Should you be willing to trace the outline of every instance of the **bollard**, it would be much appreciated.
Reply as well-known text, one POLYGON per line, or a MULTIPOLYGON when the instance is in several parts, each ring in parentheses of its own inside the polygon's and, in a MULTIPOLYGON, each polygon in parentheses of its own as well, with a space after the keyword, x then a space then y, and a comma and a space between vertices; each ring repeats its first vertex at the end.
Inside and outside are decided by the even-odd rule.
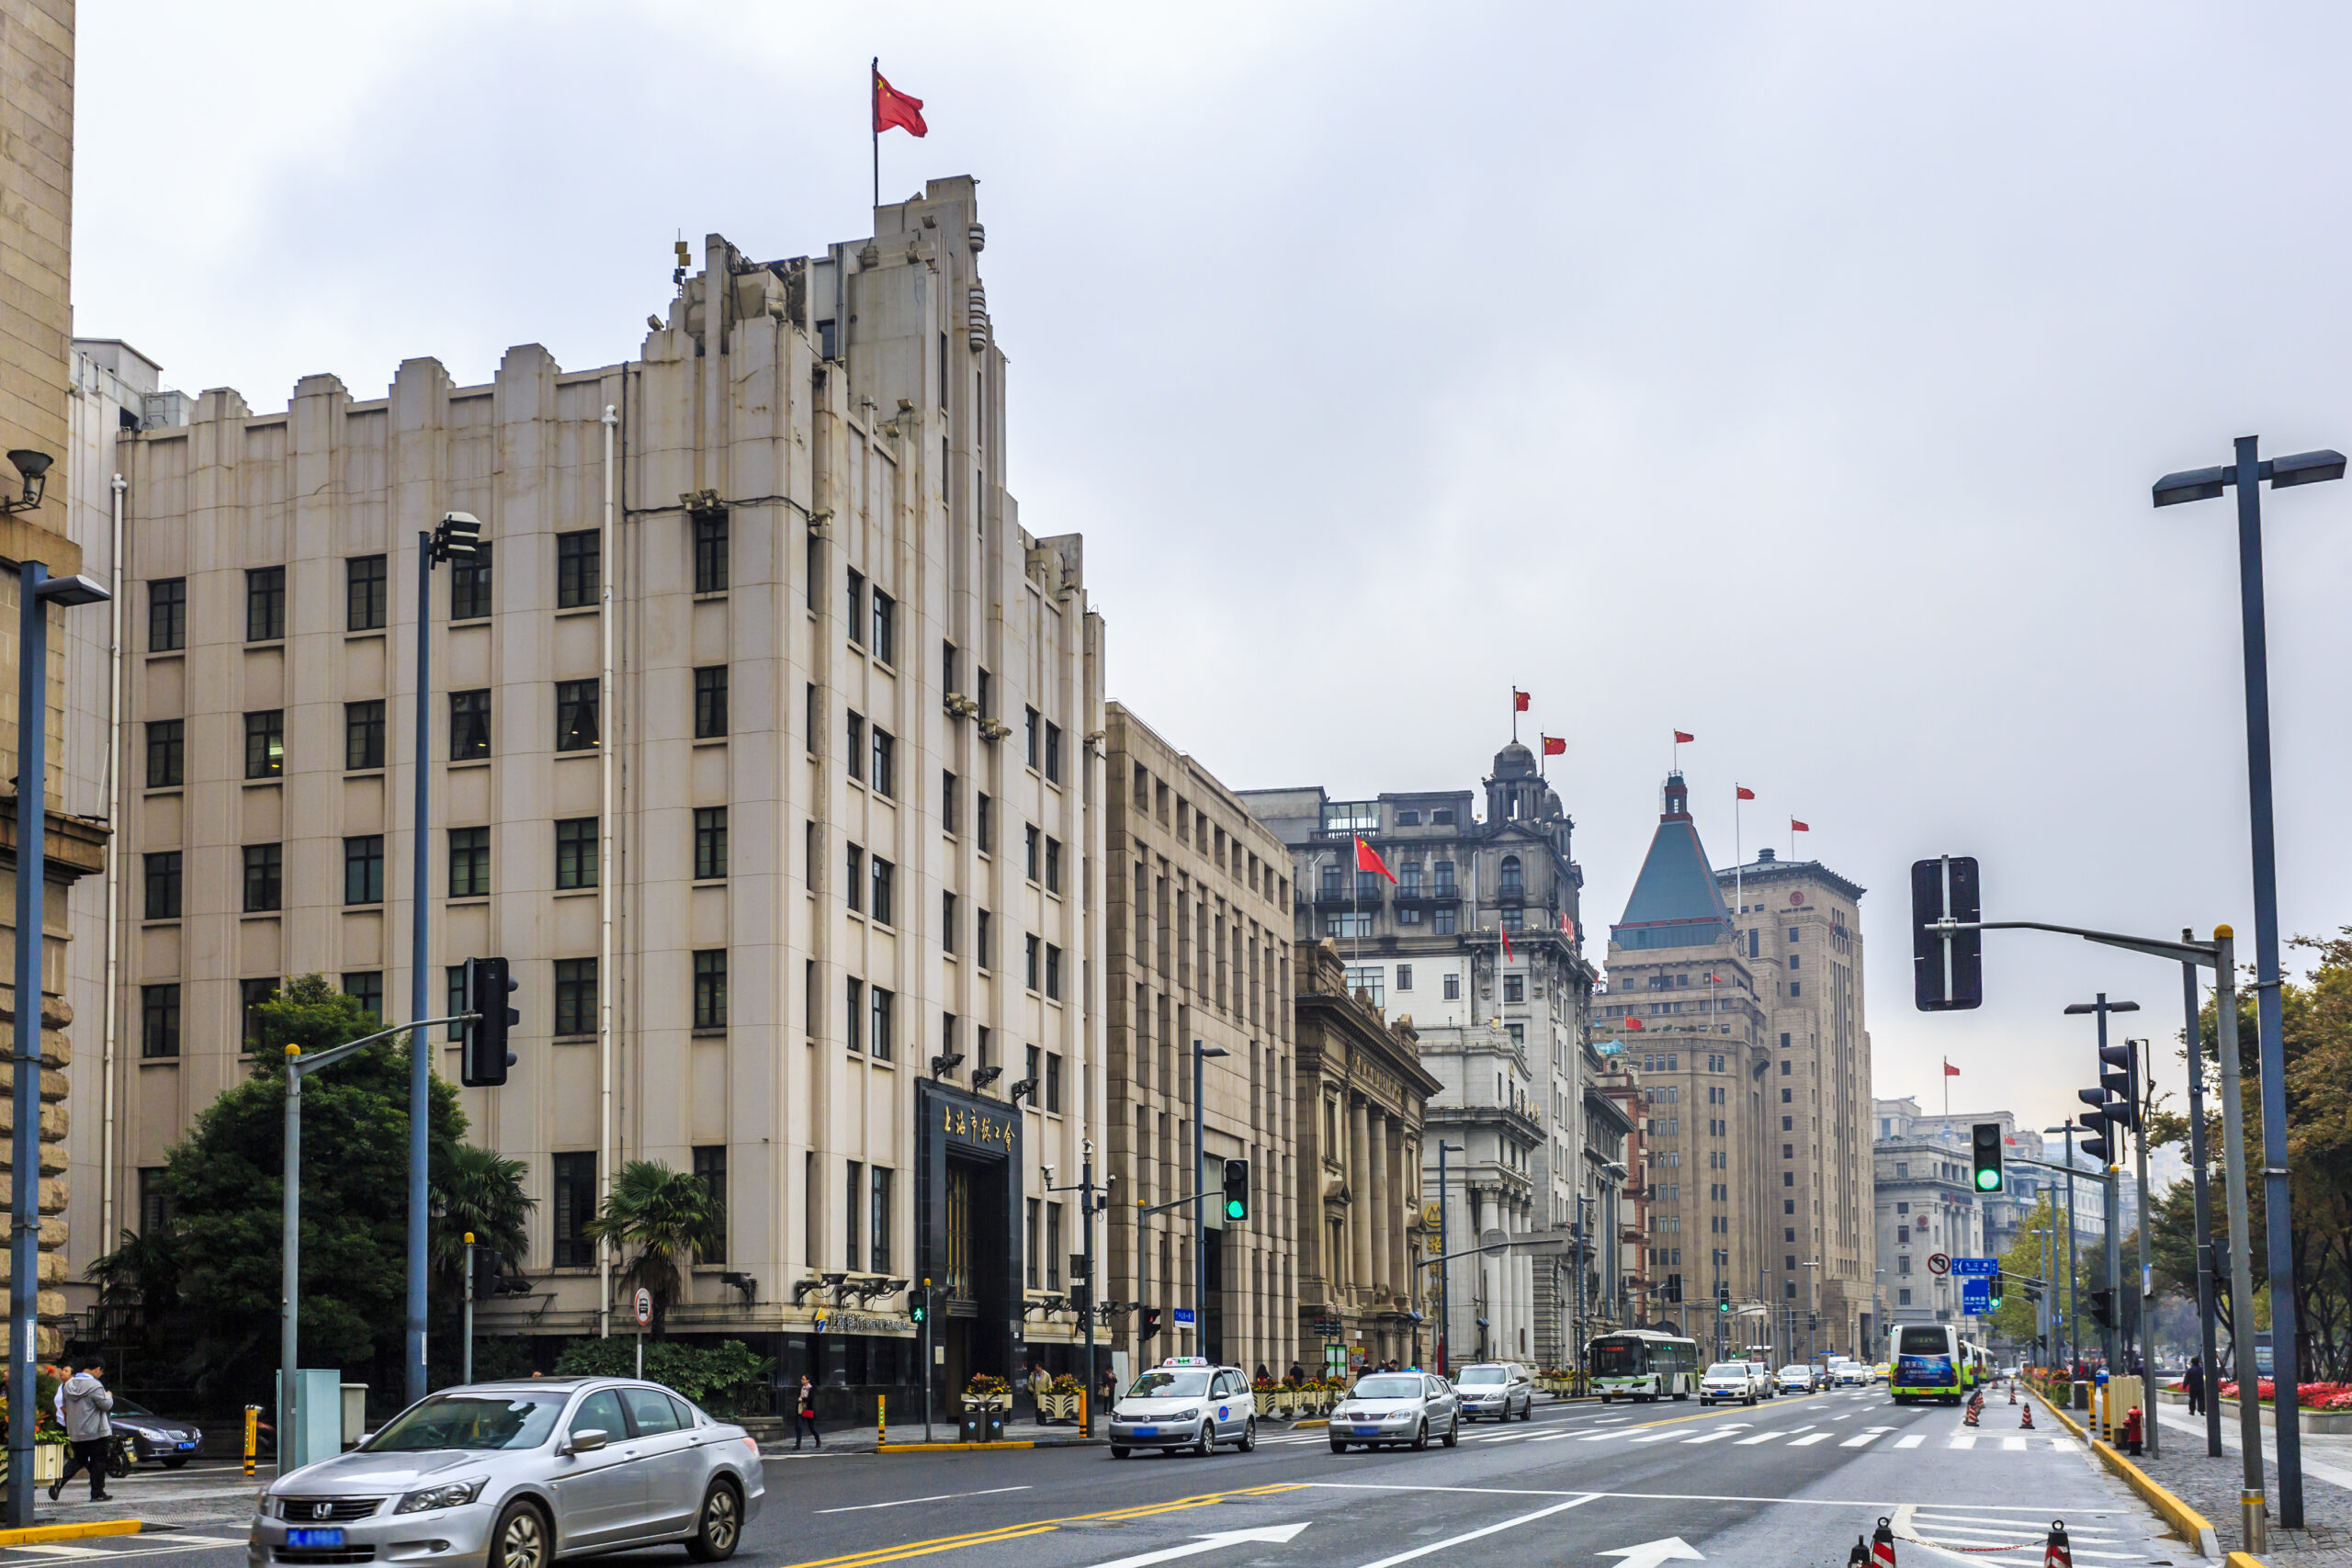
POLYGON ((2053 1519, 2046 1540, 2043 1568, 2072 1568, 2071 1546, 2062 1519, 2053 1519))
POLYGON ((250 1477, 256 1473, 259 1405, 248 1404, 244 1410, 243 1433, 243 1475, 250 1477))
POLYGON ((1869 1568, 1869 1552, 1863 1538, 1858 1535, 1857 1540, 1849 1554, 1847 1568, 1869 1568))
POLYGON ((1896 1568, 1894 1539, 1889 1517, 1881 1517, 1872 1538, 1870 1560, 1871 1568, 1896 1568))
POLYGON ((877 1448, 887 1447, 887 1430, 886 1396, 876 1394, 876 1427, 877 1448))

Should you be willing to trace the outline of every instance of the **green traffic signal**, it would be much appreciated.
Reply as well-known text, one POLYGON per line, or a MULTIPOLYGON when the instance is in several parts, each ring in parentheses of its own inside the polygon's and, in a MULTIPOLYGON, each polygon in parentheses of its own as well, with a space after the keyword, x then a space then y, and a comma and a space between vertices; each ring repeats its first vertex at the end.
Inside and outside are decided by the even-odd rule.
POLYGON ((1249 1217, 1250 1177, 1249 1162, 1241 1159, 1228 1159, 1224 1162, 1223 1181, 1224 1215, 1229 1221, 1245 1221, 1249 1217))
POLYGON ((2001 1174, 1997 1169, 1979 1169, 1974 1177, 1977 1190, 1985 1191, 1996 1190, 2000 1187, 2002 1180, 2001 1174))
POLYGON ((1979 1192, 1996 1192, 2004 1190, 2003 1157, 2003 1134, 1999 1122, 1974 1123, 1972 1129, 1973 1187, 1979 1192))

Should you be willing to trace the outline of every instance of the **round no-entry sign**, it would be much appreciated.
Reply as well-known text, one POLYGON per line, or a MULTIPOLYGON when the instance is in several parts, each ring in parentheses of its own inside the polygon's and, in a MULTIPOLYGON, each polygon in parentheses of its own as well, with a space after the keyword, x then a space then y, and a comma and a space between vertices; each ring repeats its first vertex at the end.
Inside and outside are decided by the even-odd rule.
MULTIPOLYGON (((1946 1275, 1950 1271, 1951 1260, 1948 1255, 1938 1253, 1929 1256, 1926 1262, 1930 1273, 1939 1276, 1946 1275)), ((644 1297, 645 1292, 639 1291, 640 1298, 644 1297)), ((644 1321, 641 1315, 640 1321, 644 1321)))
MULTIPOLYGON (((633 1310, 636 1322, 642 1328, 650 1325, 652 1316, 653 1301, 649 1289, 639 1286, 633 1295, 633 1310)), ((1941 1272, 1941 1267, 1936 1270, 1941 1272)))

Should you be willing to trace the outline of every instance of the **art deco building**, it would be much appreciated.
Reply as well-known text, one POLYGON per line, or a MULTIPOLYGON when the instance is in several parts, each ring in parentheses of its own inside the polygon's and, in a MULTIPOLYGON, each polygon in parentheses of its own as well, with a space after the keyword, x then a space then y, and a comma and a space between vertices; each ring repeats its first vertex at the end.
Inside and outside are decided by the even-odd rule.
MULTIPOLYGON (((1459 1117, 1490 1129, 1478 1140, 1485 1156, 1448 1173, 1456 1198, 1478 1202, 1485 1224, 1521 1238, 1515 1253, 1494 1262, 1487 1340, 1496 1352, 1558 1365, 1569 1360, 1577 1288, 1570 1258, 1579 1213, 1596 1216, 1614 1202, 1623 1179, 1616 1155, 1583 1136, 1589 1117, 1619 1128, 1621 1112, 1592 1086, 1601 1062, 1587 1042, 1587 1005, 1597 972, 1582 953, 1581 870, 1571 855, 1573 823, 1528 749, 1514 740, 1497 753, 1482 795, 1468 790, 1394 793, 1335 801, 1320 787, 1242 791, 1242 798, 1289 845, 1296 870, 1298 939, 1329 938, 1345 960, 1347 987, 1417 1027, 1425 1055, 1441 1038, 1452 1053, 1489 1029, 1508 1043, 1508 1060, 1481 1068, 1477 1085, 1455 1073, 1456 1089, 1485 1087, 1465 1103, 1441 1093, 1430 1107, 1432 1125, 1459 1117), (1369 843, 1396 874, 1396 884, 1355 864, 1355 840, 1369 843)), ((1435 1193, 1438 1151, 1433 1142, 1422 1146, 1422 1185, 1435 1193)))
POLYGON ((1106 1168, 1120 1179, 1107 1217, 1107 1258, 1100 1290, 1111 1323, 1103 1342, 1142 1362, 1168 1354, 1198 1354, 1248 1367, 1284 1368, 1299 1355, 1299 1208, 1295 1195, 1290 857, 1282 843, 1208 771, 1114 702, 1107 706, 1106 927, 1106 1168), (1248 1217, 1228 1223, 1222 1201, 1227 1161, 1247 1162, 1248 1217), (1194 1170, 1193 1052, 1202 1048, 1204 1171, 1194 1170), (1197 1219, 1193 1204, 1165 1208, 1199 1190, 1212 1195, 1197 1219), (1156 1337, 1141 1338, 1148 1312, 1159 1314, 1156 1337), (1204 1258, 1195 1257, 1195 1235, 1210 1242, 1204 1258), (1176 1322, 1177 1308, 1194 1312, 1192 1324, 1176 1322))
MULTIPOLYGON (((1005 488, 1005 366, 984 300, 974 181, 957 177, 876 212, 875 237, 768 262, 710 235, 630 362, 568 371, 535 344, 511 349, 490 383, 461 387, 433 359, 407 360, 379 397, 311 375, 277 412, 210 389, 185 424, 127 434, 129 641, 123 1009, 138 1043, 119 1065, 117 1187, 132 1193, 204 1106, 251 1065, 250 1009, 288 976, 321 971, 394 1020, 411 1012, 411 869, 423 859, 432 932, 423 1005, 444 1007, 468 955, 503 953, 521 983, 515 1066, 505 1087, 464 1093, 472 1138, 523 1162, 532 1210, 528 1303, 487 1314, 491 1332, 594 1335, 610 1320, 614 1260, 582 1230, 621 1164, 644 1158, 698 1174, 725 1202, 724 1245, 695 1268, 673 1331, 747 1337, 865 1416, 877 1391, 910 1408, 921 1384, 910 1284, 938 1287, 936 1385, 1016 1367, 1077 1337, 1065 1268, 1083 1242, 1068 1183, 1102 1123, 1102 626, 1088 607, 1080 537, 1030 534, 1005 488), (486 549, 419 580, 419 536, 452 509, 481 518, 486 549), (433 645, 427 728, 414 728, 419 617, 433 645), (421 766, 432 789, 429 829, 413 837, 408 806, 421 766)), ((456 1043, 435 1041, 435 1067, 456 1076, 456 1043)))

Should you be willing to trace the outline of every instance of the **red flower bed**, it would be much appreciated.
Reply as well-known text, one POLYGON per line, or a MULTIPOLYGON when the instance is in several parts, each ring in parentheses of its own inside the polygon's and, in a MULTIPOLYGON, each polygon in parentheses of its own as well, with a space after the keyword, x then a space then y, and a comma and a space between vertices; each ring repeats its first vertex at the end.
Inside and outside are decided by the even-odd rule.
MULTIPOLYGON (((2305 1408, 2352 1410, 2352 1383, 2334 1382, 2303 1382, 2298 1384, 2298 1401, 2305 1408)), ((2275 1398, 2275 1384, 2266 1378, 2258 1382, 2257 1396, 2261 1403, 2271 1403, 2275 1398)), ((2219 1384, 2217 1392, 2222 1399, 2238 1398, 2239 1383, 2233 1380, 2219 1384)))

